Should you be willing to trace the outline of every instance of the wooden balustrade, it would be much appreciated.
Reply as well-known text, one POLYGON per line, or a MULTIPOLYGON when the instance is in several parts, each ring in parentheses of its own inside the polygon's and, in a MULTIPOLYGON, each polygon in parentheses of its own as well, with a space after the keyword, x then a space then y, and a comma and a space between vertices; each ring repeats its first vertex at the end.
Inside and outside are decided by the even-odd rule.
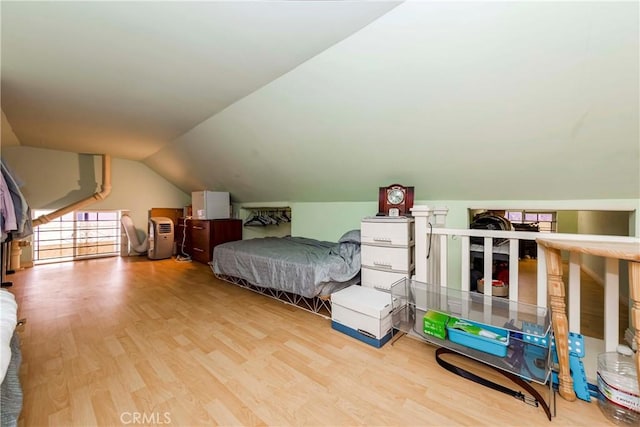
MULTIPOLYGON (((580 333, 579 254, 588 254, 606 258, 605 299, 605 330, 604 335, 605 351, 614 351, 618 343, 618 299, 619 295, 618 260, 629 260, 629 277, 631 308, 631 324, 634 328, 636 348, 640 350, 640 239, 632 237, 587 235, 558 233, 546 234, 531 232, 460 229, 442 228, 445 222, 446 210, 417 206, 412 210, 415 220, 416 280, 428 283, 457 287, 469 291, 470 237, 484 237, 484 272, 489 274, 491 262, 496 256, 491 239, 510 239, 508 252, 510 284, 509 299, 518 301, 518 248, 521 240, 535 240, 539 248, 537 268, 537 306, 550 307, 559 363, 559 393, 564 399, 572 401, 576 399, 569 367, 568 338, 569 331, 580 333), (459 239, 461 243, 461 283, 448 283, 448 238, 459 239), (569 283, 572 294, 570 313, 567 317, 567 301, 563 276, 561 251, 568 251, 570 260, 569 283)), ((636 355, 637 370, 640 374, 640 357, 636 355)), ((491 294, 490 286, 484 292, 491 294)))
MULTIPOLYGON (((572 400, 576 398, 570 373, 567 336, 569 328, 566 314, 565 293, 562 278, 561 250, 577 253, 588 254, 602 257, 611 260, 629 260, 629 278, 630 298, 632 302, 632 324, 635 330, 635 338, 636 348, 640 349, 640 240, 629 238, 628 242, 588 241, 581 241, 562 239, 550 237, 537 239, 538 244, 545 248, 549 297, 552 313, 552 323, 556 340, 556 349, 558 354, 559 368, 560 395, 567 400, 572 400)), ((614 351, 617 344, 617 328, 609 328, 605 327, 605 351, 614 351), (613 330, 615 337, 610 336, 613 330)), ((611 295, 617 296, 617 289, 612 293, 605 290, 605 307, 610 306, 618 301, 607 301, 612 299, 611 295)), ((636 353, 636 372, 640 373, 640 357, 636 353)), ((608 287, 618 285, 606 283, 608 287)))

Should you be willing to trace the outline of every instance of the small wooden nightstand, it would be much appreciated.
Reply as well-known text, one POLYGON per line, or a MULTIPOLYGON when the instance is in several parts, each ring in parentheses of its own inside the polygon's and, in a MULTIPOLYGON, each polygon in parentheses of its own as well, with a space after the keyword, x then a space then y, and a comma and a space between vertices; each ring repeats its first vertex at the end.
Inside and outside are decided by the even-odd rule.
POLYGON ((204 220, 179 218, 176 230, 176 239, 179 254, 183 253, 191 256, 192 260, 204 263, 208 263, 212 260, 213 248, 218 245, 226 242, 240 240, 242 239, 242 221, 239 219, 224 219, 204 220), (183 238, 184 240, 184 249, 183 246, 183 238))

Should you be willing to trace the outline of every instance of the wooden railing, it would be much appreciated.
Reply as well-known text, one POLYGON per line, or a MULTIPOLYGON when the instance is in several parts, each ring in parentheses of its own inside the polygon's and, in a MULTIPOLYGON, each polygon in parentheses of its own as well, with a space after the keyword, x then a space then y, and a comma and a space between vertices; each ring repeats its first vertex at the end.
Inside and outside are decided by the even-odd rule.
MULTIPOLYGON (((605 286, 605 308, 604 312, 605 326, 605 352, 614 352, 618 344, 618 300, 619 296, 618 269, 619 260, 629 261, 629 281, 630 299, 632 303, 632 320, 635 331, 633 340, 636 348, 640 348, 640 240, 633 238, 622 241, 612 241, 606 236, 589 236, 593 239, 586 241, 578 241, 574 239, 542 238, 537 240, 540 247, 544 247, 546 251, 545 262, 547 266, 547 278, 549 285, 549 301, 551 306, 553 326, 557 344, 556 348, 559 361, 560 395, 568 400, 575 400, 575 394, 572 385, 572 381, 568 364, 568 351, 567 338, 569 330, 566 316, 565 299, 561 255, 561 251, 568 251, 572 256, 582 254, 594 255, 606 259, 605 286)), ((635 358, 637 372, 640 372, 640 358, 637 354, 635 358)), ((640 389, 640 377, 638 377, 638 384, 640 389)))
MULTIPOLYGON (((590 253, 575 248, 597 245, 630 247, 640 254, 640 239, 632 237, 576 234, 459 229, 445 228, 447 209, 434 209, 424 206, 416 206, 412 211, 415 221, 415 245, 416 280, 447 287, 449 286, 469 291, 471 283, 471 261, 472 247, 471 238, 481 238, 483 243, 480 247, 483 262, 483 277, 492 278, 493 259, 500 257, 508 262, 509 270, 509 287, 508 298, 513 301, 519 301, 519 249, 522 241, 536 241, 537 245, 536 288, 536 306, 547 307, 551 296, 548 288, 547 261, 546 252, 550 241, 562 242, 574 249, 565 251, 568 261, 568 275, 566 295, 570 296, 566 305, 566 317, 568 321, 568 331, 580 334, 580 306, 581 302, 580 289, 581 253, 590 253), (459 259, 460 267, 460 279, 449 280, 449 267, 452 259, 459 259), (494 246, 494 239, 507 239, 508 243, 499 247, 494 246), (457 241, 460 253, 456 254, 451 241, 457 241), (544 239, 544 246, 537 242, 540 238, 544 239)), ((618 256, 597 254, 606 258, 604 277, 605 306, 603 310, 604 326, 604 351, 615 351, 618 341, 619 312, 618 308, 620 280, 618 256)), ((492 295, 492 286, 484 286, 485 295, 492 295)), ((633 292, 632 284, 629 291, 633 292)), ((640 313, 634 316, 640 318, 640 313)))

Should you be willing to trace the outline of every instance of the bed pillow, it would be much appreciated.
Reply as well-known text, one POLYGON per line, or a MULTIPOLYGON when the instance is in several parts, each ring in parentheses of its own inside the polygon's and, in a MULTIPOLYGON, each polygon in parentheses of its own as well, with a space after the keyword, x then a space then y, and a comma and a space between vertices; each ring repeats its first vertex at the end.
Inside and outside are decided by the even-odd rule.
POLYGON ((346 242, 355 243, 360 243, 360 231, 359 229, 355 229, 349 231, 342 235, 338 241, 338 243, 348 243, 346 242))

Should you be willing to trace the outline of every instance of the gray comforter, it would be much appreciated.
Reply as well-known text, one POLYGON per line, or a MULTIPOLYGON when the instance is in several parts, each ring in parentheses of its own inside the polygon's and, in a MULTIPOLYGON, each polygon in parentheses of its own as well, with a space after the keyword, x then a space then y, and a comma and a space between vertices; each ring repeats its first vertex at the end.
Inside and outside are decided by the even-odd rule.
POLYGON ((11 357, 6 374, 0 388, 0 427, 13 427, 17 426, 23 403, 23 392, 19 377, 19 372, 22 358, 18 333, 14 331, 10 343, 11 357))
POLYGON ((300 237, 267 237, 225 243, 214 247, 212 265, 214 273, 240 278, 261 287, 278 289, 311 298, 319 295, 326 282, 347 282, 360 273, 360 243, 355 241, 343 241, 339 243, 321 241, 300 237))

